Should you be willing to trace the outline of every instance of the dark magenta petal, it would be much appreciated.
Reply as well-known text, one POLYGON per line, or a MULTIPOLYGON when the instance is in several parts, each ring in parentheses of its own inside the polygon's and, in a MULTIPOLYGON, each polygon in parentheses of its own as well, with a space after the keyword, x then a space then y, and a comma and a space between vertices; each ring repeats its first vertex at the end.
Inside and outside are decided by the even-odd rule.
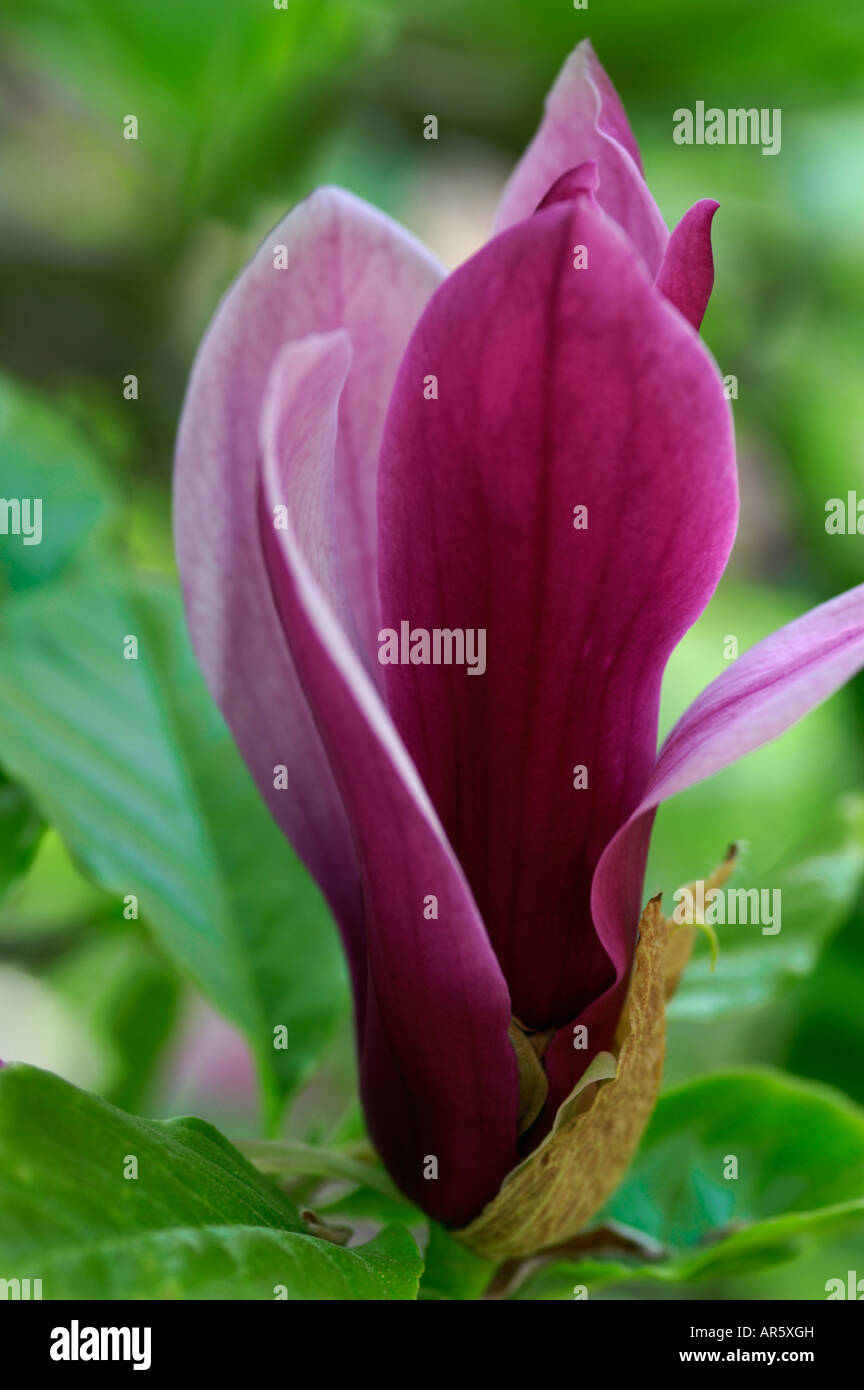
POLYGON ((263 410, 261 533, 271 583, 287 642, 341 794, 360 865, 365 909, 365 987, 356 993, 361 1087, 370 1132, 392 1174, 408 1195, 441 1221, 462 1225, 491 1198, 516 1159, 517 1076, 515 1055, 508 1038, 510 1008, 507 988, 470 892, 425 791, 372 682, 327 595, 330 557, 319 542, 334 466, 340 396, 350 368, 350 348, 346 334, 328 334, 285 345, 273 366, 263 410), (273 527, 274 510, 285 507, 290 521, 283 529, 273 527))
POLYGON ((713 199, 703 199, 688 210, 673 231, 656 281, 657 287, 698 332, 713 288, 714 268, 711 240, 711 224, 718 205, 713 199))
POLYGON ((654 764, 659 686, 668 654, 707 602, 725 563, 735 528, 737 497, 730 417, 715 364, 690 328, 655 290, 626 237, 581 194, 574 203, 553 205, 497 237, 444 283, 418 323, 397 379, 382 445, 379 504, 382 622, 385 628, 486 630, 486 673, 469 675, 464 665, 387 665, 389 706, 468 877, 511 990, 514 1014, 535 1028, 566 1024, 614 980, 611 945, 597 940, 590 914, 590 882, 604 847, 641 798, 654 764), (574 269, 574 247, 587 247, 588 269, 574 269), (574 788, 574 767, 587 767, 587 788, 574 788), (437 398, 423 390, 431 375, 437 379, 437 398))
POLYGON ((500 231, 531 215, 563 173, 588 160, 596 161, 598 176, 597 198, 601 208, 625 230, 653 276, 659 269, 669 237, 665 224, 643 176, 639 151, 618 96, 586 39, 572 52, 548 94, 540 127, 510 178, 501 198, 495 221, 495 231, 500 231))

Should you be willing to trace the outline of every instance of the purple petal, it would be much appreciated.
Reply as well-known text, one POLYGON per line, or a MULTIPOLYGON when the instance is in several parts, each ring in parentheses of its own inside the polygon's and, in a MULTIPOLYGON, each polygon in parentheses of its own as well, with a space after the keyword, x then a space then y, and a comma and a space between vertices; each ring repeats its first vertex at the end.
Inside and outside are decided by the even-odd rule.
POLYGON ((541 126, 510 178, 501 199, 495 221, 496 233, 530 216, 552 186, 567 171, 588 160, 596 161, 599 178, 597 197, 600 207, 625 230, 653 275, 660 269, 669 234, 643 177, 639 153, 620 100, 588 41, 584 41, 572 52, 548 94, 541 126))
POLYGON ((822 604, 755 645, 708 686, 681 718, 664 743, 641 812, 713 774, 776 737, 837 690, 864 664, 864 584, 822 604))
POLYGON ((366 990, 358 1005, 361 1087, 372 1137, 401 1188, 438 1219, 460 1225, 490 1200, 516 1159, 517 1074, 515 1056, 507 1035, 511 1011, 506 986, 468 888, 418 776, 369 677, 326 598, 315 553, 319 514, 333 464, 340 393, 351 355, 345 334, 334 334, 285 345, 273 368, 262 418, 263 491, 260 529, 282 624, 345 805, 360 863, 366 914, 366 990), (273 507, 290 506, 289 529, 273 529, 273 507), (431 1159, 437 1160, 437 1178, 423 1176, 431 1159))
POLYGON ((356 859, 347 821, 281 630, 261 552, 257 513, 259 416, 270 369, 283 343, 314 332, 348 327, 354 347, 354 366, 341 402, 332 514, 318 518, 340 558, 331 579, 351 595, 349 624, 359 648, 368 650, 377 630, 376 533, 374 494, 379 439, 393 378, 412 326, 441 274, 434 263, 401 229, 358 200, 335 189, 323 189, 301 204, 271 233, 222 302, 203 341, 192 372, 178 438, 175 480, 176 545, 193 642, 208 684, 273 815, 320 884, 344 930, 355 932, 361 914, 356 859), (287 766, 288 787, 274 789, 274 767, 287 766), (284 257, 287 269, 276 268, 275 257, 284 257))
POLYGON ((655 760, 658 696, 667 655, 704 607, 724 566, 735 527, 736 487, 730 418, 715 365, 697 338, 652 286, 625 236, 582 195, 573 203, 555 204, 496 238, 445 282, 420 320, 397 379, 382 448, 379 498, 382 623, 388 628, 487 630, 487 673, 469 677, 464 665, 387 665, 389 706, 466 873, 510 986, 515 1016, 537 1029, 567 1023, 609 984, 613 972, 591 924, 590 881, 603 848, 641 798, 655 760), (573 246, 587 246, 589 269, 573 269, 573 246), (573 768, 587 766, 588 788, 575 790, 573 768), (574 529, 576 506, 587 506, 588 529, 574 529), (438 399, 425 398, 424 378, 437 376, 438 399))
POLYGON ((703 199, 690 208, 672 232, 656 281, 657 287, 698 332, 713 288, 714 268, 711 240, 711 224, 719 204, 711 199, 703 199))
POLYGON ((597 164, 595 160, 588 160, 563 174, 546 193, 538 206, 538 212, 555 203, 573 201, 576 196, 581 193, 592 195, 596 194, 598 179, 597 164))
MULTIPOLYGON (((656 808, 663 801, 715 773, 778 736, 841 686, 864 665, 864 584, 816 608, 754 646, 712 683, 685 713, 666 740, 645 793, 634 812, 610 843, 597 866, 591 895, 596 928, 616 967, 616 984, 606 997, 596 1001, 589 1023, 595 1022, 592 1050, 603 1045, 604 1022, 617 1013, 629 969, 631 945, 639 919, 648 846, 656 808)), ((586 1059, 586 1053, 574 1053, 564 1029, 547 1052, 547 1072, 550 1077, 549 1110, 567 1095, 586 1059)))

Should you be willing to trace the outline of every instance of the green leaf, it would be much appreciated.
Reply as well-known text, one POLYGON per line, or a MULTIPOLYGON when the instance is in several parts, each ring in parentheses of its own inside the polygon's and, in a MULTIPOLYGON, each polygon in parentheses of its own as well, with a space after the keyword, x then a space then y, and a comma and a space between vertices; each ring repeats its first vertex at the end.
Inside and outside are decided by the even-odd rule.
POLYGON ((0 938, 9 933, 20 938, 26 937, 45 938, 62 934, 64 929, 72 931, 84 924, 101 920, 112 913, 116 918, 116 904, 109 895, 94 885, 74 862, 61 838, 53 827, 47 826, 41 836, 36 851, 24 877, 9 895, 0 912, 0 938))
POLYGON ((481 1297, 495 1272, 494 1264, 470 1250, 435 1221, 429 1223, 429 1235, 425 1256, 425 1267, 420 1285, 419 1298, 426 1300, 476 1300, 481 1297))
POLYGON ((294 1205, 248 1163, 215 1128, 198 1119, 149 1120, 133 1117, 50 1073, 25 1065, 10 1065, 0 1070, 0 1251, 7 1262, 26 1260, 80 1241, 91 1242, 162 1229, 168 1224, 188 1226, 240 1224, 301 1232, 304 1228, 294 1205), (137 1180, 123 1177, 128 1155, 137 1161, 137 1180))
POLYGON ((258 1063, 272 1123, 283 1098, 311 1068, 347 1004, 344 968, 335 934, 323 902, 264 807, 200 678, 187 640, 182 609, 175 591, 137 591, 111 568, 73 574, 8 602, 0 615, 0 760, 31 794, 45 818, 57 827, 70 849, 97 883, 119 897, 138 896, 140 911, 163 946, 224 1013, 245 1032, 258 1063), (138 659, 123 659, 126 637, 138 637, 138 659), (274 1028, 287 1028, 288 1048, 274 1048, 274 1028))
POLYGON ((248 1037, 270 1095, 272 1115, 279 1113, 279 1097, 289 1094, 309 1074, 350 1006, 346 966, 330 912, 311 878, 272 819, 240 757, 219 712, 204 685, 190 646, 179 593, 164 587, 137 598, 161 685, 169 694, 173 736, 190 771, 212 862, 204 870, 212 878, 221 876, 224 905, 248 972, 257 1019, 248 1037), (273 1047, 276 1027, 287 1031, 287 1048, 273 1047))
POLYGON ((260 1172, 284 1178, 299 1176, 350 1182, 356 1186, 368 1188, 399 1201, 399 1194, 383 1166, 362 1160, 340 1151, 298 1141, 253 1139, 238 1141, 238 1147, 260 1172))
POLYGON ((389 1228, 368 1244, 347 1250, 305 1234, 295 1207, 212 1127, 199 1120, 146 1121, 128 1115, 45 1072, 22 1065, 0 1070, 0 1257, 6 1278, 41 1278, 44 1298, 414 1299, 422 1264, 412 1237, 404 1228, 389 1228), (132 1157, 137 1160, 137 1177, 126 1177, 132 1157))
POLYGON ((209 1225, 144 1233, 116 1241, 106 1240, 84 1253, 77 1250, 56 1252, 39 1259, 44 1297, 86 1297, 108 1299, 262 1300, 343 1301, 414 1300, 422 1264, 414 1240, 404 1227, 390 1226, 366 1244, 348 1250, 310 1236, 252 1227, 209 1225), (67 1293, 48 1293, 53 1288, 71 1291, 67 1293))
POLYGON ((667 1012, 671 1021, 710 1021, 723 1014, 737 1014, 765 1003, 812 971, 825 943, 846 917, 864 879, 864 801, 851 795, 842 800, 797 853, 790 854, 775 870, 756 879, 748 872, 746 848, 741 869, 735 872, 726 889, 768 890, 768 905, 780 904, 779 932, 763 932, 762 925, 718 923, 719 953, 717 968, 712 971, 709 952, 697 950, 687 967, 667 1012))
POLYGON ((29 795, 20 787, 8 779, 0 768, 0 903, 6 894, 25 874, 36 852, 43 829, 43 823, 29 795))
MULTIPOLYGON (((49 93, 61 79, 87 117, 63 131, 64 150, 108 224, 129 207, 138 214, 138 238, 153 226, 164 235, 176 232, 175 221, 195 213, 217 193, 220 211, 245 210, 277 176, 308 156, 328 106, 327 77, 334 65, 350 60, 382 26, 373 7, 368 14, 345 0, 294 0, 281 11, 271 1, 219 0, 217 23, 210 0, 149 0, 146 18, 136 5, 123 10, 108 0, 44 0, 36 7, 24 0, 9 0, 6 17, 31 69, 49 93), (140 140, 124 142, 121 121, 128 111, 140 119, 140 140), (88 154, 112 179, 94 180, 87 167, 88 154)), ((67 238, 83 226, 95 239, 92 210, 74 205, 72 175, 60 164, 53 199, 43 192, 36 202, 70 218, 67 238)), ((27 175, 19 157, 12 166, 18 203, 22 201, 27 175)), ((43 103, 56 121, 55 103, 43 103)))
POLYGON ((57 411, 48 408, 35 396, 0 376, 0 460, 2 464, 4 498, 38 500, 41 505, 41 537, 38 543, 26 543, 24 535, 4 535, 0 544, 0 594, 26 589, 56 578, 87 546, 106 543, 117 520, 117 500, 112 485, 93 459, 91 450, 76 428, 57 411))
POLYGON ((126 1110, 140 1110, 148 1094, 152 1074, 177 1018, 180 988, 176 972, 143 933, 111 930, 96 933, 76 950, 66 954, 51 971, 51 984, 75 1005, 77 1016, 85 1018, 94 1035, 107 1041, 114 1058, 109 1080, 99 1088, 106 1099, 126 1110))
POLYGON ((323 1200, 317 1195, 314 1200, 314 1208, 319 1217, 335 1224, 369 1221, 385 1224, 395 1222, 406 1224, 412 1228, 422 1229, 427 1219, 422 1211, 400 1195, 390 1196, 370 1187, 359 1186, 336 1198, 323 1200))
MULTIPOLYGON (((315 1213, 329 1225, 375 1222, 384 1225, 397 1222, 418 1231, 427 1225, 427 1219, 424 1213, 399 1192, 381 1163, 345 1150, 300 1141, 251 1139, 237 1141, 239 1150, 263 1173, 284 1181, 292 1196, 314 1208, 315 1213)), ((368 1153, 368 1143, 363 1142, 362 1151, 368 1153)), ((468 1262, 477 1258, 465 1252, 468 1262)))
POLYGON ((790 1071, 838 1086, 860 1103, 864 1105, 864 1068, 860 1065, 864 1051, 864 1011, 861 1006, 861 981, 864 976, 864 932, 862 928, 862 910, 860 899, 841 931, 831 940, 814 973, 802 988, 798 997, 794 1029, 787 1041, 787 1051, 782 1060, 790 1071))
POLYGON ((792 1259, 815 1242, 844 1231, 864 1230, 864 1113, 834 1092, 773 1072, 723 1073, 686 1084, 662 1096, 628 1176, 603 1215, 660 1243, 661 1257, 650 1263, 599 1259, 555 1261, 536 1267, 510 1297, 522 1299, 572 1299, 574 1286, 584 1284, 590 1293, 617 1283, 683 1284, 702 1279, 739 1275, 792 1259), (737 1160, 737 1178, 723 1176, 733 1158, 737 1160))
POLYGON ((719 1226, 817 1209, 864 1197, 864 1112, 830 1090, 767 1070, 713 1075, 665 1093, 654 1113, 633 1169, 609 1207, 609 1215, 669 1245, 694 1245, 719 1226), (726 1154, 738 1159, 738 1180, 723 1177, 726 1154))

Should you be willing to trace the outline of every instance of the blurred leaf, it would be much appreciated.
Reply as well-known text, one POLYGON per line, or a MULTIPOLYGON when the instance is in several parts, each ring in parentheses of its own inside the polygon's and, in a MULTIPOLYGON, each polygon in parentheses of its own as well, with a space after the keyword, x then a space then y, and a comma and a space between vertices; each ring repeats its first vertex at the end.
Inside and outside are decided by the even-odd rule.
POLYGON ((43 829, 43 823, 29 795, 21 788, 11 782, 0 767, 0 902, 26 872, 35 855, 43 829))
MULTIPOLYGON (((856 529, 846 530, 845 508, 849 491, 856 495, 853 503, 864 496, 864 467, 861 456, 860 441, 864 412, 861 405, 860 336, 864 296, 859 289, 855 296, 853 274, 861 274, 857 244, 855 260, 850 264, 831 312, 825 301, 826 287, 811 310, 802 332, 807 350, 790 354, 770 383, 773 389, 762 410, 783 447, 794 486, 793 497, 800 526, 822 570, 833 577, 832 588, 839 590, 861 583, 861 538, 856 529), (827 504, 834 498, 844 503, 844 533, 836 534, 827 532, 827 504)), ((823 236, 814 237, 814 245, 798 253, 825 274, 836 265, 836 258, 826 256, 823 236)), ((851 171, 848 164, 824 160, 820 167, 830 169, 851 188, 862 188, 861 171, 851 171)), ((852 228, 860 224, 860 215, 847 219, 840 213, 833 213, 840 225, 852 228)), ((856 124, 860 130, 862 114, 858 112, 856 124)))
POLYGON ((94 461, 92 452, 78 430, 57 411, 48 409, 39 398, 0 376, 0 454, 4 498, 38 499, 42 507, 41 538, 38 544, 26 544, 24 536, 4 535, 0 544, 0 600, 6 591, 23 590, 56 578, 89 545, 106 540, 117 521, 117 501, 112 484, 94 461))
POLYGON ((609 1206, 609 1215, 667 1245, 694 1245, 721 1226, 804 1212, 864 1198, 864 1113, 836 1092, 768 1070, 715 1075, 682 1086, 662 1096, 631 1172, 609 1206), (738 1180, 723 1179, 725 1155, 738 1159, 738 1180))
POLYGON ((419 1298, 426 1300, 477 1300, 481 1298, 495 1271, 494 1264, 470 1250, 436 1222, 429 1223, 429 1235, 425 1256, 425 1268, 420 1284, 419 1298))
MULTIPOLYGON (((720 1277, 688 1285, 686 1291, 688 1297, 697 1294, 703 1299, 776 1300, 825 1299, 828 1292, 828 1280, 840 1277, 845 1284, 848 1270, 859 1266, 862 1246, 862 1227, 851 1223, 843 1229, 821 1231, 815 1240, 807 1243, 799 1257, 786 1263, 748 1272, 740 1272, 729 1279, 720 1277)), ((672 1293, 679 1296, 683 1291, 680 1287, 672 1293)))
POLYGON ((747 870, 745 850, 742 872, 734 874, 727 888, 780 893, 780 931, 763 934, 760 924, 717 924, 720 949, 718 965, 712 972, 708 950, 699 948, 686 969, 668 1011, 671 1020, 712 1022, 718 1015, 756 1008, 812 971, 824 943, 845 919, 859 892, 864 876, 864 801, 850 796, 837 807, 830 821, 817 828, 800 856, 791 856, 777 870, 756 882, 747 870))
MULTIPOLYGON (((9 59, 35 85, 59 128, 73 178, 59 161, 51 191, 36 190, 46 224, 67 208, 75 228, 83 220, 92 236, 99 236, 89 207, 75 208, 74 175, 80 171, 109 226, 118 204, 129 220, 128 234, 171 240, 204 211, 233 216, 245 213, 263 184, 273 184, 286 166, 302 164, 329 112, 331 72, 357 55, 383 29, 374 8, 356 7, 343 0, 294 0, 282 11, 266 0, 148 0, 147 7, 119 6, 111 0, 6 0, 5 13, 9 59), (137 138, 125 139, 123 123, 128 114, 138 118, 137 138), (61 102, 54 94, 58 76, 75 97, 61 102), (102 178, 92 183, 88 162, 102 171, 102 178), (78 110, 69 130, 69 107, 78 110)), ((26 173, 18 159, 16 184, 26 187, 26 173)), ((55 141, 42 137, 49 161, 55 141)))
POLYGON ((350 1182, 358 1186, 367 1187, 394 1200, 399 1200, 399 1194, 383 1166, 358 1159, 340 1151, 297 1141, 252 1139, 238 1141, 238 1148, 259 1171, 268 1175, 281 1177, 298 1176, 335 1179, 350 1182))
POLYGON ((347 973, 337 932, 319 890, 271 818, 202 679, 188 639, 184 614, 177 590, 164 587, 140 596, 139 605, 163 687, 169 691, 176 738, 192 777, 207 832, 224 879, 226 906, 240 939, 240 952, 247 962, 264 1029, 248 1034, 252 1048, 276 1086, 270 1109, 275 1120, 279 1095, 285 1096, 311 1071, 341 1018, 350 1010, 347 973), (274 1047, 274 1028, 287 1029, 287 1047, 274 1047))
POLYGON ((278 1112, 279 1101, 308 1071, 347 1003, 344 969, 332 925, 320 897, 267 813, 199 676, 189 648, 179 598, 172 592, 136 592, 113 571, 101 570, 19 596, 0 616, 0 759, 23 784, 97 882, 118 896, 137 895, 141 913, 164 947, 248 1037, 262 1076, 271 1122, 278 1112), (126 636, 140 639, 138 660, 123 659, 126 636), (274 1048, 274 1028, 287 1028, 288 1048, 274 1048))
MULTIPOLYGON (((821 821, 833 814, 840 795, 861 790, 859 723, 852 694, 843 689, 780 737, 714 776, 665 802, 657 816, 646 879, 646 897, 662 889, 669 914, 674 889, 710 872, 722 858, 730 841, 746 841, 745 869, 755 884, 770 885, 777 865, 796 847, 816 836, 821 821)), ((674 651, 664 678, 661 717, 661 729, 666 732, 697 695, 730 664, 723 657, 727 636, 737 638, 739 655, 773 631, 807 611, 810 599, 742 583, 726 576, 705 612, 674 651)))
POLYGON ((145 1232, 92 1246, 85 1240, 79 1249, 38 1256, 45 1287, 64 1290, 59 1297, 111 1299, 164 1299, 244 1301, 283 1299, 291 1301, 413 1301, 422 1264, 413 1238, 403 1226, 389 1226, 365 1244, 347 1249, 317 1238, 246 1225, 213 1225, 145 1232))
POLYGON ((13 1261, 73 1239, 85 1231, 92 1240, 161 1228, 160 1211, 190 1226, 236 1223, 299 1232, 304 1228, 293 1203, 249 1164, 215 1128, 195 1118, 154 1121, 131 1116, 48 1072, 17 1063, 0 1069, 0 1207, 3 1213, 0 1232, 3 1257, 13 1261), (124 1178, 126 1154, 137 1158, 138 1178, 124 1178))
POLYGON ((831 940, 814 973, 802 986, 797 997, 796 1026, 783 1062, 798 1073, 841 1087, 860 1103, 864 1103, 864 1069, 860 1063, 864 1052, 864 1011, 862 1007, 862 980, 864 976, 864 900, 860 897, 843 929, 831 940))
POLYGON ((61 938, 63 932, 113 915, 115 921, 119 919, 119 908, 109 895, 92 884, 75 864, 57 831, 48 825, 42 834, 35 854, 25 876, 9 895, 0 912, 0 939, 5 950, 10 936, 19 937, 23 945, 25 938, 61 938))
POLYGON ((137 895, 140 912, 173 957, 248 1036, 261 1073, 270 1121, 275 1122, 281 1100, 308 1072, 348 1003, 343 963, 330 920, 319 895, 270 818, 204 685, 191 652, 178 596, 174 587, 138 589, 107 561, 110 537, 119 529, 117 500, 82 439, 37 399, 7 383, 0 390, 0 452, 18 493, 43 498, 43 538, 39 546, 3 549, 13 590, 0 614, 0 690, 8 699, 0 718, 0 762, 21 770, 19 779, 93 879, 116 896, 137 895), (139 638, 140 660, 122 658, 127 635, 139 638), (43 557, 18 574, 18 551, 43 557), (273 1047, 275 1027, 288 1029, 288 1047, 273 1047))
POLYGON ((46 1073, 18 1065, 0 1070, 0 1256, 4 1269, 43 1279, 43 1298, 272 1299, 281 1285, 292 1299, 414 1299, 422 1263, 409 1232, 391 1227, 367 1245, 348 1251, 307 1235, 292 1203, 249 1165, 215 1129, 199 1120, 146 1121, 134 1118, 46 1073), (130 1158, 137 1159, 137 1177, 127 1179, 130 1158))
POLYGON ((572 1298, 574 1284, 587 1284, 589 1292, 618 1282, 657 1282, 673 1284, 748 1272, 794 1258, 809 1245, 845 1230, 864 1230, 864 1114, 837 1093, 768 1071, 719 1074, 693 1082, 662 1095, 629 1174, 604 1215, 659 1242, 666 1256, 651 1264, 593 1260, 557 1261, 535 1269, 513 1295, 518 1298, 572 1298), (737 1179, 723 1177, 731 1158, 737 1159, 737 1179))
POLYGON ((424 1214, 399 1194, 394 1198, 372 1188, 361 1186, 335 1198, 323 1198, 315 1194, 315 1211, 319 1216, 349 1223, 368 1220, 380 1223, 400 1222, 413 1227, 423 1228, 427 1220, 424 1214))
MULTIPOLYGON (((570 50, 588 35, 621 95, 642 145, 649 120, 671 144, 671 114, 676 108, 705 98, 720 107, 758 106, 791 108, 795 115, 810 100, 859 96, 862 41, 855 0, 836 0, 822 25, 814 26, 808 0, 785 0, 779 25, 774 5, 754 5, 751 0, 703 0, 696 25, 689 0, 664 0, 664 4, 647 6, 640 0, 623 0, 576 11, 571 0, 441 0, 399 0, 397 6, 378 0, 380 9, 396 9, 402 21, 402 39, 370 70, 359 67, 353 78, 364 94, 410 115, 427 109, 440 113, 442 130, 466 128, 517 150, 524 145, 536 126, 545 92, 570 50)), ((678 160, 714 166, 741 153, 730 146, 677 148, 678 160)), ((765 168, 759 172, 763 184, 777 175, 765 168)), ((758 159, 762 165, 784 162, 758 159)))
MULTIPOLYGON (((655 1264, 641 1265, 599 1260, 558 1261, 540 1265, 508 1295, 515 1300, 560 1300, 574 1298, 576 1286, 584 1286, 590 1295, 619 1284, 634 1286, 656 1284, 677 1287, 718 1279, 734 1280, 785 1264, 840 1234, 854 1232, 859 1240, 864 1228, 864 1198, 815 1211, 768 1219, 718 1241, 716 1247, 692 1256, 683 1256, 655 1264)), ((824 1297, 824 1284, 813 1287, 809 1297, 824 1297)), ((734 1283, 725 1297, 736 1298, 734 1283)), ((688 1288, 687 1296, 696 1297, 696 1290, 688 1288)))
POLYGON ((75 1004, 79 1015, 85 1018, 97 1036, 106 1039, 114 1054, 114 1070, 106 1086, 100 1089, 106 1100, 126 1110, 141 1110, 147 1094, 152 1074, 177 1017, 180 989, 176 975, 143 934, 115 931, 98 935, 60 963, 50 974, 53 985, 75 1004))

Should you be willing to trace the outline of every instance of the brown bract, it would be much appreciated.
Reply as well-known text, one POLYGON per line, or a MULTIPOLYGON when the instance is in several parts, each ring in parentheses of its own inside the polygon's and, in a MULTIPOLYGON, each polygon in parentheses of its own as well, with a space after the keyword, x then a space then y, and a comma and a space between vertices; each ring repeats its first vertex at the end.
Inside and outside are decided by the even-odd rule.
POLYGON ((498 1260, 526 1255, 573 1238, 615 1190, 632 1158, 652 1110, 660 1083, 665 1043, 665 960, 668 932, 658 896, 648 903, 642 914, 633 975, 617 1038, 618 1061, 608 1053, 598 1054, 559 1111, 554 1128, 535 1151, 509 1174, 496 1196, 470 1225, 457 1233, 460 1239, 480 1254, 498 1260))
MULTIPOLYGON (((690 955, 697 927, 669 922, 661 912, 661 894, 647 903, 640 920, 633 976, 615 1040, 617 1058, 606 1052, 597 1054, 557 1114, 554 1126, 541 1145, 506 1177, 497 1195, 470 1225, 455 1234, 466 1244, 489 1259, 502 1260, 527 1256, 574 1239, 616 1189, 632 1159, 655 1103, 661 1077, 665 1047, 665 1003, 673 994, 690 955)), ((520 1133, 540 1109, 545 1091, 537 1076, 548 1035, 543 1035, 542 1049, 515 1019, 511 1037, 519 1061, 520 1091, 524 1086, 520 1133)), ((731 846, 723 863, 704 882, 706 891, 724 885, 736 863, 737 847, 731 846)))

